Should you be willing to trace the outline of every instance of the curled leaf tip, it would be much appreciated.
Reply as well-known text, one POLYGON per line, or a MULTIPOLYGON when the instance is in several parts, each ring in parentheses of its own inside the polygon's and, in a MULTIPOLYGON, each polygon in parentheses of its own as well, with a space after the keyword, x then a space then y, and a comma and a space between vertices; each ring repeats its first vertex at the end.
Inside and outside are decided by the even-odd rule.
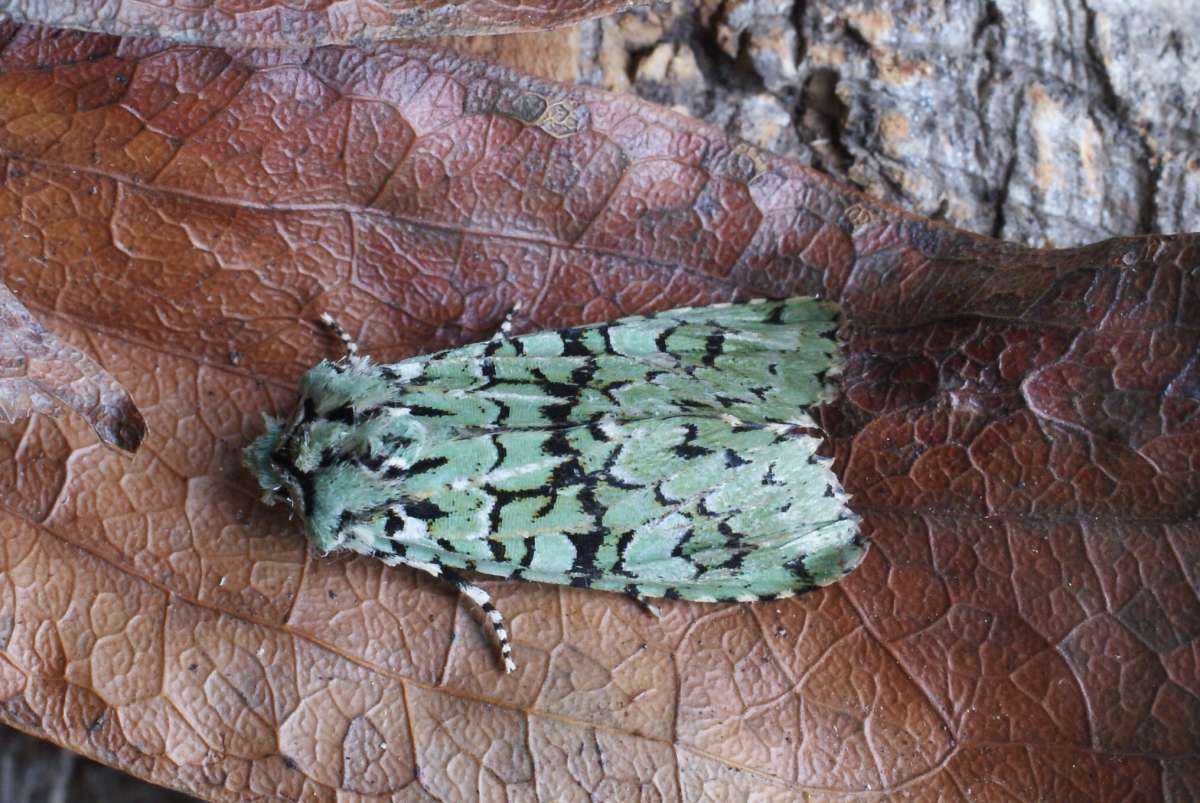
POLYGON ((84 353, 62 342, 38 322, 8 289, 0 284, 0 364, 14 366, 0 381, 0 419, 10 422, 22 419, 34 413, 58 414, 62 409, 70 409, 82 416, 102 441, 128 452, 135 452, 146 435, 146 424, 127 390, 95 361, 84 353))

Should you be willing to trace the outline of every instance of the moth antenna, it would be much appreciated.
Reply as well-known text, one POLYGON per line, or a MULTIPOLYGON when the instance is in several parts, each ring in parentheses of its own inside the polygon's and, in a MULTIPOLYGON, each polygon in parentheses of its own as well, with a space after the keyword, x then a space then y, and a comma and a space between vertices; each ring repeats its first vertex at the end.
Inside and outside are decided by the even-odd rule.
POLYGON ((521 310, 522 306, 521 301, 516 301, 505 315, 496 331, 490 339, 492 341, 497 341, 507 339, 510 335, 514 319, 517 313, 521 310))
POLYGON ((327 312, 323 312, 320 316, 320 322, 337 337, 345 349, 349 357, 356 357, 359 349, 358 345, 348 332, 335 320, 331 314, 327 312))

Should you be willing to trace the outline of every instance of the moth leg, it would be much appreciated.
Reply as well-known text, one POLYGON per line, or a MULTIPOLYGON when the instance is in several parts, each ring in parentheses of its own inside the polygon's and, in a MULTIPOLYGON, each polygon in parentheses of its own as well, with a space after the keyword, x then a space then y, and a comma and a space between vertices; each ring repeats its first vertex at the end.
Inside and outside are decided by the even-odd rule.
POLYGON ((499 645, 500 655, 503 661, 506 673, 511 673, 517 668, 512 658, 512 649, 502 615, 493 604, 489 595, 485 590, 461 577, 452 570, 443 568, 441 574, 444 579, 454 585, 458 591, 466 596, 480 607, 491 623, 499 645))
POLYGON ((321 323, 333 333, 339 340, 347 352, 348 356, 353 357, 357 355, 359 348, 357 343, 333 317, 329 312, 323 312, 320 316, 321 323))
POLYGON ((661 619, 661 610, 655 605, 649 601, 649 598, 635 591, 626 591, 625 594, 636 602, 643 610, 643 611, 657 619, 661 619))
POLYGON ((495 332, 490 339, 490 341, 500 341, 509 338, 515 316, 520 311, 522 306, 519 301, 514 303, 505 316, 495 332))

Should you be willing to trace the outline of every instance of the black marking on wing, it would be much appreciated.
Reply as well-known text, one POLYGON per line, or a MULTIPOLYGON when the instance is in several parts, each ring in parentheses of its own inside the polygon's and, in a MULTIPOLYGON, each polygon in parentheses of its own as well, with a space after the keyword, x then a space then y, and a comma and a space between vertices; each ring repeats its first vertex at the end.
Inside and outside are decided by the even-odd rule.
POLYGON ((750 461, 743 458, 736 454, 732 449, 726 448, 724 451, 724 461, 727 468, 733 469, 744 465, 748 465, 750 461))
POLYGON ((570 376, 571 382, 577 389, 576 396, 578 397, 580 391, 590 385, 593 378, 598 369, 598 364, 595 358, 589 355, 588 359, 582 364, 574 368, 570 376))
POLYGON ((414 498, 408 498, 402 503, 406 514, 414 518, 420 519, 424 521, 431 521, 445 516, 446 512, 440 506, 428 499, 414 498))
POLYGON ((687 556, 685 548, 693 538, 695 534, 694 528, 689 527, 672 549, 670 555, 673 557, 683 558, 687 556))
MULTIPOLYGON (((609 473, 605 474, 605 484, 616 489, 631 491, 642 490, 645 486, 625 481, 609 473)), ((605 468, 606 470, 611 467, 606 463, 605 468)), ((610 462, 615 462, 610 459, 610 462)))
POLYGON ((495 538, 490 538, 486 540, 494 561, 501 563, 508 563, 509 561, 506 542, 495 538))
POLYGON ((548 456, 555 457, 567 457, 575 453, 567 437, 565 430, 560 429, 551 431, 545 440, 542 445, 542 452, 548 456))
POLYGON ((535 556, 536 540, 534 536, 528 536, 523 539, 524 553, 520 562, 521 569, 526 569, 530 567, 535 556))
MULTIPOLYGON (((540 498, 546 494, 545 489, 540 487, 514 490, 496 488, 495 486, 489 484, 483 486, 483 490, 491 496, 494 501, 489 513, 489 525, 494 533, 499 531, 504 507, 515 501, 540 498)), ((541 516, 548 512, 547 505, 544 505, 532 514, 534 518, 541 516)), ((554 501, 553 496, 548 503, 551 507, 554 501)))
POLYGON ((599 420, 593 420, 587 424, 587 430, 592 439, 597 442, 604 443, 610 442, 610 438, 603 430, 599 424, 599 420))
POLYGON ((707 336, 705 342, 705 354, 701 361, 705 366, 714 367, 717 357, 723 355, 725 335, 719 332, 715 332, 707 336))
POLYGON ((671 353, 671 349, 668 342, 671 336, 679 330, 679 325, 671 325, 659 332, 655 339, 656 348, 662 353, 667 354, 671 353))
POLYGON ((441 455, 419 459, 406 469, 402 471, 414 476, 434 471, 448 463, 448 458, 441 455))
POLYGON ((492 437, 489 440, 496 452, 496 457, 488 472, 497 470, 505 461, 507 457, 507 451, 500 438, 492 437))
POLYGON ((572 407, 569 403, 560 401, 552 404, 545 405, 541 410, 542 414, 550 421, 553 426, 562 426, 570 423, 570 416, 572 407))
POLYGON ((741 567, 746 551, 744 544, 745 536, 733 530, 725 519, 718 523, 717 530, 725 539, 723 546, 729 553, 729 558, 721 564, 719 568, 731 570, 736 570, 741 567))
POLYGON ((569 401, 577 398, 581 389, 577 386, 570 383, 560 382, 548 379, 540 368, 534 368, 530 372, 536 379, 541 390, 557 400, 564 400, 569 401))
POLYGON ((409 405, 409 410, 413 416, 422 417, 429 417, 434 418, 451 416, 455 413, 423 405, 409 405))
POLYGON ((685 435, 683 441, 678 445, 674 447, 673 452, 678 456, 684 459, 693 459, 713 454, 713 450, 697 445, 695 442, 698 435, 698 429, 695 424, 690 423, 683 425, 685 435))
POLYGON ((615 392, 622 389, 631 384, 628 380, 620 380, 600 387, 599 390, 612 405, 620 407, 621 401, 615 397, 615 392))
POLYGON ((308 424, 315 420, 317 417, 315 402, 312 398, 306 397, 303 401, 303 414, 301 420, 301 425, 308 424))
POLYGON ((506 401, 493 399, 491 401, 496 405, 499 411, 496 417, 495 426, 502 428, 506 425, 511 413, 511 409, 506 401))
POLYGON ((592 519, 592 527, 589 532, 573 535, 571 540, 576 552, 571 571, 572 575, 578 577, 593 577, 599 574, 596 560, 600 549, 609 536, 609 529, 602 524, 605 510, 595 497, 595 478, 584 475, 583 487, 579 491, 576 496, 584 513, 592 519))
POLYGON ((620 535, 616 546, 617 558, 613 566, 612 572, 615 574, 625 575, 629 574, 624 565, 628 548, 634 536, 634 530, 626 530, 620 535))
POLYGON ((583 469, 577 458, 570 458, 556 465, 553 470, 551 478, 548 484, 551 490, 563 489, 581 484, 588 486, 590 478, 583 469))
POLYGON ((548 379, 540 369, 534 368, 530 372, 537 380, 537 386, 545 394, 552 397, 554 401, 541 406, 541 413, 554 425, 562 425, 568 423, 570 415, 581 389, 569 383, 556 382, 548 379))
POLYGON ((499 532, 501 526, 502 508, 502 504, 494 497, 492 497, 492 503, 488 511, 489 526, 490 532, 495 533, 499 532))
POLYGON ((348 402, 327 412, 324 417, 329 421, 346 424, 347 425, 355 425, 356 417, 351 403, 348 402))
POLYGON ((784 565, 803 586, 815 586, 814 578, 804 565, 804 561, 807 556, 806 554, 801 554, 784 565))
POLYGON ((618 354, 611 339, 611 326, 605 325, 598 329, 603 341, 605 354, 614 356, 618 354))
POLYGON ((385 535, 387 536, 389 548, 392 550, 391 554, 402 557, 406 555, 407 551, 407 545, 397 539, 398 534, 404 529, 404 521, 402 517, 393 513, 389 513, 386 518, 385 523, 385 535))
POLYGON ((646 486, 623 480, 613 473, 614 468, 623 455, 624 447, 618 446, 612 450, 603 463, 599 473, 603 476, 606 485, 623 490, 641 490, 646 486))
POLYGON ((660 377, 669 376, 672 372, 662 369, 654 369, 646 371, 644 378, 646 382, 655 383, 660 377))
POLYGON ((383 444, 391 446, 396 450, 404 449, 410 446, 414 443, 414 439, 400 434, 391 433, 383 436, 381 440, 383 444))
POLYGON ((587 348, 582 339, 583 333, 580 329, 576 328, 558 330, 557 333, 560 339, 562 346, 562 356, 567 357, 586 357, 591 356, 591 351, 587 348))

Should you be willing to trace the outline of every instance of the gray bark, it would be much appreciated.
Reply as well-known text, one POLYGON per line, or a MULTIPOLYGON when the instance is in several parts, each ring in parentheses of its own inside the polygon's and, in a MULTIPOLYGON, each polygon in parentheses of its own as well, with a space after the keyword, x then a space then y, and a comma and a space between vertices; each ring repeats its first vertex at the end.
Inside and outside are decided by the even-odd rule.
POLYGON ((801 0, 677 0, 674 4, 631 12, 597 24, 596 42, 583 67, 583 78, 679 107, 773 151, 786 154, 850 181, 874 196, 978 232, 1028 244, 1068 246, 1117 235, 1200 230, 1200 15, 1168 0, 801 0))

